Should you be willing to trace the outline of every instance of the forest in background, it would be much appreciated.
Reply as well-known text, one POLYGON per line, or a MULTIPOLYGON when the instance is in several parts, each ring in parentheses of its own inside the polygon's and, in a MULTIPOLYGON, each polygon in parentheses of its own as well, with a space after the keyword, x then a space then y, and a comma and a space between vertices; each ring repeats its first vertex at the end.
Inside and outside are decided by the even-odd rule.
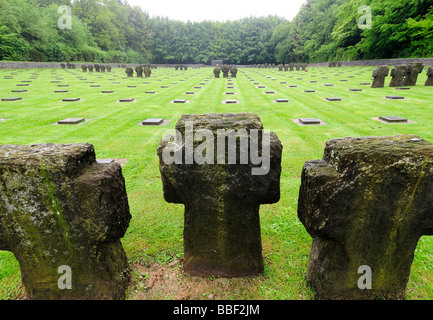
POLYGON ((0 0, 0 60, 7 61, 76 62, 131 63, 180 63, 191 64, 198 63, 209 64, 211 60, 220 59, 229 64, 240 64, 344 61, 350 60, 433 57, 433 0, 307 0, 295 18, 290 21, 277 16, 259 17, 249 17, 233 21, 182 22, 163 17, 152 17, 140 7, 129 5, 125 0, 0 0), (69 6, 71 10, 71 28, 59 29, 58 22, 62 14, 58 10, 61 5, 69 6), (360 28, 358 21, 363 15, 358 9, 367 5, 371 10, 371 28, 360 28))

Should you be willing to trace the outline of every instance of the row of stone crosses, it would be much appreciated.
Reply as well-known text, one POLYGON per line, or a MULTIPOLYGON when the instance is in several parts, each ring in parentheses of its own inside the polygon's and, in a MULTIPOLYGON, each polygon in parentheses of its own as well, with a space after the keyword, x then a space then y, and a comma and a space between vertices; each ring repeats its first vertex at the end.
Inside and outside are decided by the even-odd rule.
MULTIPOLYGON (((391 87, 396 87, 415 86, 417 81, 418 75, 423 71, 424 67, 422 63, 412 63, 409 65, 402 65, 396 66, 390 71, 388 66, 379 66, 374 69, 372 74, 373 78, 372 88, 380 88, 385 86, 385 79, 389 74, 392 78, 389 85, 391 87)), ((433 67, 428 67, 427 72, 427 79, 424 86, 433 86, 433 67)))
MULTIPOLYGON (((306 161, 302 170, 297 212, 298 217, 313 240, 306 270, 306 279, 319 299, 404 299, 415 250, 420 236, 433 234, 433 144, 416 135, 401 135, 392 137, 365 137, 333 139, 327 142, 322 159, 306 161)), ((0 145, 0 172, 8 172, 0 175, 0 250, 12 251, 19 262, 23 284, 30 299, 124 299, 130 277, 128 259, 121 242, 132 218, 121 165, 115 162, 107 163, 97 161, 94 146, 87 143, 69 144, 0 145)), ((158 157, 164 198, 168 203, 185 204, 183 237, 184 251, 183 267, 185 274, 204 277, 248 277, 260 275, 264 270, 259 213, 260 205, 276 203, 280 200, 281 163, 283 146, 276 133, 265 130, 258 115, 250 113, 226 114, 187 114, 182 116, 175 126, 176 132, 162 138, 155 152, 158 157), (249 155, 246 162, 222 163, 224 157, 240 159, 243 154, 249 155), (235 149, 228 143, 220 147, 220 138, 226 140, 236 143, 235 149), (260 175, 251 174, 261 167, 267 169, 260 175), (206 153, 206 162, 196 159, 200 154, 206 153), (192 162, 186 159, 189 153, 193 154, 192 162), (201 140, 206 131, 206 143, 201 140), (179 159, 167 161, 173 155, 179 159)))
POLYGON ((106 72, 111 72, 111 66, 109 65, 104 66, 106 65, 93 64, 95 65, 90 64, 88 65, 81 65, 81 68, 83 72, 88 72, 86 71, 93 72, 94 70, 97 72, 103 72, 108 71, 106 72))
POLYGON ((237 77, 237 73, 238 71, 236 67, 227 65, 223 65, 220 69, 219 67, 214 68, 213 72, 215 77, 216 78, 220 78, 220 74, 222 71, 223 77, 224 78, 228 78, 230 72, 230 77, 235 78, 237 77))

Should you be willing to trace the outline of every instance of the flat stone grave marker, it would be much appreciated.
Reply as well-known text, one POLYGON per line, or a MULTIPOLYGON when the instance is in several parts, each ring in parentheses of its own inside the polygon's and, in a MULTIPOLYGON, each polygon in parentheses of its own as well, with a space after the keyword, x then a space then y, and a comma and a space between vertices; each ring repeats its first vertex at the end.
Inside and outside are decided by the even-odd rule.
POLYGON ((12 97, 8 98, 3 98, 0 100, 5 101, 15 101, 22 100, 22 98, 20 97, 12 97))
POLYGON ((348 91, 356 92, 363 91, 362 89, 349 89, 348 91))
POLYGON ((332 84, 325 84, 323 85, 328 87, 331 86, 335 86, 332 84))
POLYGON ((67 84, 62 84, 58 85, 58 87, 69 87, 69 85, 67 84))
POLYGON ((396 87, 395 90, 411 90, 411 88, 407 87, 396 87))
POLYGON ((317 92, 315 90, 304 90, 305 93, 310 93, 317 92))
POLYGON ((191 95, 195 94, 195 92, 189 91, 185 92, 185 94, 187 94, 191 95))
POLYGON ((290 102, 288 101, 290 100, 283 98, 279 98, 281 99, 276 99, 275 102, 280 103, 290 102))
POLYGON ((161 86, 161 88, 169 88, 169 86, 161 86))
POLYGON ((292 88, 299 87, 297 85, 289 85, 288 87, 292 88))
POLYGON ((333 97, 327 97, 326 100, 329 101, 342 101, 342 99, 341 98, 333 97))
POLYGON ((176 103, 185 103, 188 101, 184 99, 176 99, 171 102, 176 103))
POLYGON ((150 119, 146 119, 141 122, 142 125, 150 125, 157 126, 161 125, 164 121, 164 119, 162 118, 148 118, 150 119))
POLYGON ((131 88, 135 88, 138 86, 134 85, 129 85, 126 87, 131 88))
POLYGON ((316 118, 299 118, 299 123, 303 124, 304 125, 316 125, 321 124, 321 120, 316 118))
POLYGON ((370 83, 360 83, 360 85, 370 85, 370 83))
POLYGON ((83 122, 86 120, 83 118, 66 118, 68 119, 64 119, 57 122, 57 124, 64 125, 75 125, 83 122))
POLYGON ((118 102, 132 102, 136 100, 133 98, 121 98, 123 99, 119 99, 118 102))
POLYGON ((380 116, 379 119, 380 120, 390 123, 407 123, 408 121, 407 119, 395 116, 380 116))
POLYGON ((258 86, 255 88, 266 88, 266 86, 258 86))
POLYGON ((115 91, 111 90, 105 90, 101 91, 101 93, 112 93, 115 91))
POLYGON ((286 84, 288 82, 282 81, 284 82, 280 82, 280 84, 286 84))
POLYGON ((65 98, 61 100, 67 102, 73 102, 78 101, 81 99, 79 98, 65 98))
POLYGON ((70 91, 66 90, 55 90, 54 93, 67 93, 70 91))
POLYGON ((101 85, 90 85, 90 87, 101 87, 101 85))
POLYGON ((195 86, 194 89, 201 89, 203 87, 199 86, 195 86))
POLYGON ((28 90, 11 90, 11 92, 17 93, 21 93, 28 92, 28 90))
POLYGON ((273 91, 265 91, 264 94, 275 94, 275 92, 273 91))
POLYGON ((29 86, 29 84, 16 84, 16 86, 29 86))
POLYGON ((51 83, 60 83, 60 81, 51 81, 51 83))
POLYGON ((317 81, 315 80, 313 80, 308 82, 312 83, 317 83, 317 81))
POLYGON ((398 100, 405 99, 404 97, 400 96, 386 96, 386 99, 394 100, 398 100))
POLYGON ((228 104, 237 104, 238 102, 238 101, 233 99, 230 99, 223 101, 223 103, 228 104))
POLYGON ((145 94, 154 94, 157 92, 155 91, 146 91, 145 94))
POLYGON ((29 80, 23 80, 20 82, 25 83, 30 83, 33 81, 29 80))

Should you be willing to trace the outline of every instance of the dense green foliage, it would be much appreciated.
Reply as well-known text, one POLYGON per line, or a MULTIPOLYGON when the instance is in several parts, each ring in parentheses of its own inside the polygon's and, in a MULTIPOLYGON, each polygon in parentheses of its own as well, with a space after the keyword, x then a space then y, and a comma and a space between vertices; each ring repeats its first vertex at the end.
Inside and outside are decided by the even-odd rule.
MULTIPOLYGON (((433 0, 308 0, 299 13, 291 22, 286 21, 277 27, 274 33, 272 42, 275 47, 275 55, 277 62, 282 63, 293 61, 304 62, 318 62, 336 60, 354 60, 423 57, 433 56, 433 0), (367 5, 371 8, 371 28, 360 28, 358 22, 367 12, 358 9, 367 5)), ((361 25, 366 23, 361 19, 361 25)))
POLYGON ((307 0, 295 18, 291 21, 275 16, 246 18, 234 21, 183 22, 161 17, 150 18, 148 13, 139 7, 130 5, 124 0, 0 0, 0 60, 41 61, 81 61, 125 63, 209 63, 214 59, 221 59, 230 64, 280 63, 297 62, 320 62, 334 60, 348 60, 422 57, 433 56, 433 0, 307 0), (62 15, 58 12, 59 6, 66 4, 72 8, 72 28, 60 29, 57 24, 62 15), (360 28, 357 21, 366 14, 358 8, 368 5, 371 9, 372 28, 360 28))

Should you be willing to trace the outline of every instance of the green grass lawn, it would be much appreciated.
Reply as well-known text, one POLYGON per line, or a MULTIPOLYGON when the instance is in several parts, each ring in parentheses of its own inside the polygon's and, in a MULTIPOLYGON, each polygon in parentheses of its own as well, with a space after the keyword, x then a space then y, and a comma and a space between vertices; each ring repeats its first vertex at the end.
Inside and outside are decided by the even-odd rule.
MULTIPOLYGON (((192 69, 184 71, 163 68, 153 69, 151 78, 127 78, 123 69, 116 68, 110 73, 84 73, 80 70, 45 69, 23 70, 0 70, 0 98, 23 97, 20 101, 0 103, 0 128, 0 144, 73 143, 93 143, 98 159, 109 158, 128 159, 123 166, 132 218, 129 228, 122 242, 131 264, 132 280, 127 298, 174 299, 178 297, 196 299, 313 299, 313 294, 306 284, 304 278, 311 242, 311 238, 297 218, 297 202, 301 171, 306 160, 321 159, 326 142, 331 138, 416 134, 433 143, 433 87, 424 87, 425 72, 418 78, 418 85, 410 90, 399 91, 389 87, 374 89, 360 83, 371 82, 372 67, 309 67, 308 71, 280 72, 275 69, 239 69, 238 77, 231 79, 234 89, 226 89, 229 80, 213 78, 212 68, 192 69), (195 113, 224 113, 251 112, 259 115, 265 128, 276 133, 284 146, 282 164, 281 199, 277 204, 261 206, 260 212, 265 272, 261 277, 238 279, 195 278, 184 275, 179 264, 172 264, 183 257, 183 206, 164 202, 156 148, 162 137, 174 131, 175 124, 182 114, 195 113), (177 278, 166 290, 156 292, 156 286, 146 286, 147 280, 152 278, 155 265, 175 272, 177 278), (415 122, 410 124, 384 124, 371 119, 380 116, 400 116, 415 122), (291 120, 302 117, 319 118, 328 124, 323 126, 299 126, 291 120), (145 118, 162 118, 171 120, 166 126, 148 127, 136 125, 145 118), (58 120, 76 117, 85 118, 87 122, 74 126, 52 125, 58 120), (386 100, 387 95, 403 95, 406 100, 386 100), (237 99, 241 103, 233 105, 220 103, 227 99, 237 99), (188 99, 188 104, 170 104, 173 99, 188 99), (121 98, 135 98, 133 103, 118 103, 121 98), (288 98, 290 103, 274 103, 275 98, 288 98), (82 98, 76 102, 62 102, 61 98, 82 98), (325 101, 327 97, 337 97, 344 100, 336 102, 325 101), (28 80, 32 81, 28 87, 15 86, 28 80), (349 92, 349 88, 361 88, 363 92, 349 92), (11 93, 18 89, 29 90, 24 93, 11 93), (223 95, 227 91, 236 92, 235 96, 223 95), (52 93, 56 90, 68 90, 68 93, 52 93), (186 91, 195 91, 195 95, 185 95, 186 91), (101 93, 102 90, 114 90, 114 93, 101 93), (267 87, 260 90, 254 82, 267 87), (303 93, 308 89, 314 89, 315 93, 303 93), (276 94, 263 94, 273 90, 276 94), (335 84, 327 88, 323 84, 335 84), (146 95, 145 91, 157 91, 146 95)), ((407 292, 407 299, 433 299, 433 239, 423 236, 417 247, 407 292)), ((26 296, 21 283, 18 263, 11 252, 0 251, 0 299, 18 299, 26 296)))

